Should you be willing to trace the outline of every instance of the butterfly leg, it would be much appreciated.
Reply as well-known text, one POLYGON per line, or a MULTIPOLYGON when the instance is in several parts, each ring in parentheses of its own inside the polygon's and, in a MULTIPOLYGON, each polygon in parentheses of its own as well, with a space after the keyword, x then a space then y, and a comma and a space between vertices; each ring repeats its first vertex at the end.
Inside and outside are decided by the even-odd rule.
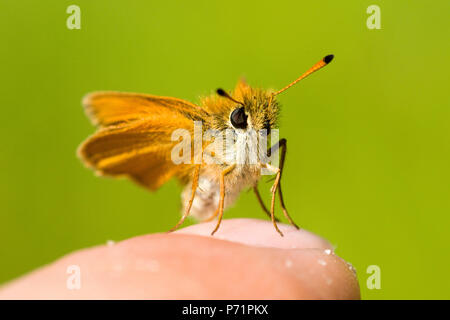
POLYGON ((218 213, 218 220, 217 224, 215 228, 210 235, 214 235, 214 233, 218 230, 223 216, 224 204, 225 192, 225 188, 224 179, 225 175, 232 171, 235 167, 237 165, 233 164, 222 171, 220 177, 220 195, 218 213))
MULTIPOLYGON (((281 149, 280 164, 279 169, 280 167, 280 180, 281 180, 281 173, 282 175, 284 165, 287 148, 287 140, 283 138, 279 140, 278 144, 272 147, 268 150, 268 155, 270 158, 270 155, 278 149, 281 149)), ((279 194, 280 204, 284 215, 291 225, 293 225, 295 228, 300 229, 290 216, 287 210, 285 205, 281 187, 281 181, 280 181, 279 185, 278 190, 279 188, 279 194)))
MULTIPOLYGON (((294 226, 296 229, 300 229, 290 216, 286 208, 283 197, 281 186, 281 180, 278 187, 280 203, 284 216, 286 217, 290 224, 294 226)), ((281 139, 278 144, 279 145, 281 149, 280 164, 279 169, 280 167, 280 181, 281 179, 281 173, 282 175, 284 165, 286 152, 287 150, 287 140, 285 139, 281 139)))
MULTIPOLYGON (((252 187, 259 203, 264 212, 271 218, 271 214, 270 212, 265 205, 259 192, 257 185, 256 185, 252 187)), ((278 220, 275 216, 275 221, 278 222, 279 222, 279 218, 278 220)))
POLYGON ((189 214, 192 206, 195 195, 198 185, 199 173, 200 169, 200 165, 196 165, 194 171, 194 173, 192 181, 192 191, 190 199, 185 211, 178 223, 171 229, 170 228, 169 232, 175 231, 184 221, 189 214))
POLYGON ((275 219, 274 212, 275 198, 278 188, 281 176, 281 171, 280 169, 269 164, 263 164, 264 167, 270 170, 274 173, 276 174, 275 182, 274 183, 271 189, 272 196, 270 213, 272 222, 277 232, 282 236, 283 236, 283 234, 278 227, 275 219))

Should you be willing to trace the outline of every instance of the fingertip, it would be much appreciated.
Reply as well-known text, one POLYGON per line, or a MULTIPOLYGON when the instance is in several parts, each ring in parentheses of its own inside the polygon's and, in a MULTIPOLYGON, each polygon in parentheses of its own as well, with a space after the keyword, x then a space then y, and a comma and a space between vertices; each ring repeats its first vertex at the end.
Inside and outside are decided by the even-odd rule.
POLYGON ((304 289, 307 288, 307 296, 298 298, 317 299, 360 299, 360 290, 355 271, 352 265, 329 250, 311 249, 306 250, 300 250, 292 253, 289 258, 291 262, 291 277, 296 280, 300 288, 304 289))
POLYGON ((214 236, 209 235, 215 226, 216 222, 200 223, 177 231, 176 233, 190 235, 197 235, 211 239, 224 240, 255 247, 267 248, 264 252, 271 256, 272 270, 271 277, 278 275, 278 281, 291 284, 285 288, 291 288, 282 294, 283 298, 292 299, 360 299, 360 291, 358 281, 353 267, 343 259, 333 253, 333 247, 327 240, 304 229, 298 230, 292 226, 280 223, 278 225, 284 236, 279 235, 270 221, 251 219, 230 219, 223 221, 219 229, 214 236), (272 250, 274 249, 292 249, 290 250, 272 250))

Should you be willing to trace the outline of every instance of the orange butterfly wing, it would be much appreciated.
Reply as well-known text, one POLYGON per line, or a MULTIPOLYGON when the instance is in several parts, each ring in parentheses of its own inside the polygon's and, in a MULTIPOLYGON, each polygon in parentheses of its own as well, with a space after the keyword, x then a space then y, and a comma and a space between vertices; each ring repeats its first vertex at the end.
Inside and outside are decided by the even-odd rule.
POLYGON ((93 123, 100 127, 98 131, 90 137, 79 147, 78 154, 83 161, 100 175, 117 176, 127 176, 151 190, 155 190, 174 176, 178 177, 184 183, 188 181, 194 165, 186 164, 174 164, 171 159, 171 150, 179 141, 171 141, 172 132, 177 129, 186 129, 193 133, 193 120, 201 121, 206 111, 195 105, 179 99, 138 94, 111 92, 100 92, 88 95, 83 101, 86 111, 93 123))

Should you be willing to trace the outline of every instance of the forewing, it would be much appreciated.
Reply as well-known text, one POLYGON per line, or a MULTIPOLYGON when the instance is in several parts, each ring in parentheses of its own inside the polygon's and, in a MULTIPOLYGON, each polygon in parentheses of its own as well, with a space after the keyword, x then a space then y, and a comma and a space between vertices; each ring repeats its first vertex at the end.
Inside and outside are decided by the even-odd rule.
POLYGON ((177 99, 127 94, 118 94, 119 99, 114 99, 112 93, 98 93, 90 96, 88 106, 93 118, 101 127, 96 133, 85 141, 79 148, 79 156, 87 165, 95 170, 99 175, 116 176, 128 176, 140 184, 152 190, 156 189, 172 177, 175 176, 185 181, 193 166, 189 164, 174 164, 171 159, 171 150, 178 141, 171 141, 172 132, 177 129, 184 129, 193 134, 193 120, 200 116, 197 106, 188 104, 177 99))
POLYGON ((181 116, 191 120, 200 120, 204 111, 199 107, 189 102, 175 98, 131 93, 111 92, 96 92, 87 95, 83 100, 83 104, 87 113, 93 124, 102 127, 127 123, 146 118, 151 118, 170 115, 181 116))

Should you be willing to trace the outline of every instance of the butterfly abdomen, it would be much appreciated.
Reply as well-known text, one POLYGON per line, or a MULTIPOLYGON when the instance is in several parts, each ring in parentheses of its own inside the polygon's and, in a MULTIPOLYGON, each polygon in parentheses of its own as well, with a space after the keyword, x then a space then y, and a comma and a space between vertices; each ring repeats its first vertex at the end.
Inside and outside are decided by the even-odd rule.
MULTIPOLYGON (((220 186, 217 178, 218 174, 212 174, 210 170, 206 170, 200 175, 197 188, 190 212, 192 216, 201 221, 209 218, 214 215, 219 206, 220 192, 220 186)), ((229 208, 236 200, 243 189, 253 185, 260 179, 259 169, 246 166, 238 166, 225 177, 225 185, 226 189, 224 201, 224 209, 229 208)), ((183 213, 185 211, 192 193, 192 182, 189 182, 182 193, 183 213)))

